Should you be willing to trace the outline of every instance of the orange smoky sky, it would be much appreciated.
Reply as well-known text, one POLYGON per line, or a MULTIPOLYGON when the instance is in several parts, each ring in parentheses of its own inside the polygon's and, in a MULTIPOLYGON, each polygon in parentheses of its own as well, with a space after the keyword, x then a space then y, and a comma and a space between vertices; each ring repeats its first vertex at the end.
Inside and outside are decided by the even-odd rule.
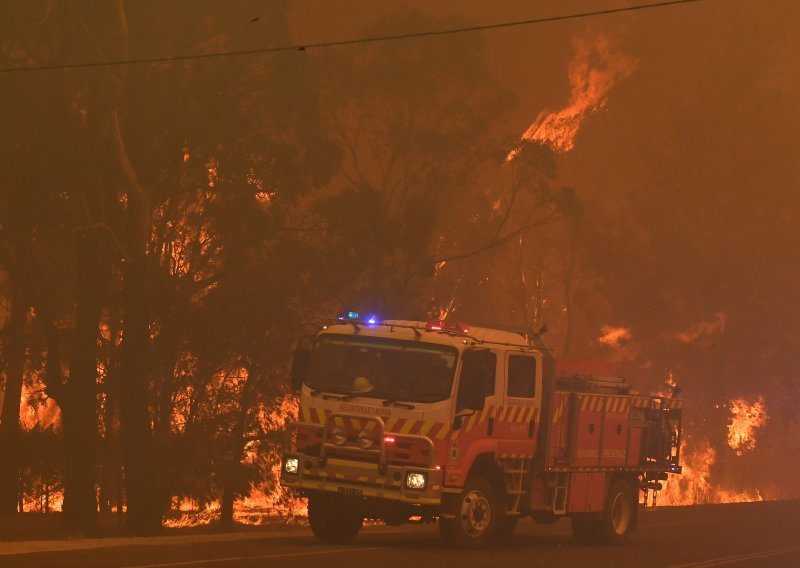
MULTIPOLYGON (((636 331, 626 342, 622 373, 648 378, 655 388, 670 371, 700 412, 735 399, 765 400, 773 415, 796 416, 800 385, 800 295, 799 230, 800 206, 800 75, 797 71, 800 37, 796 32, 800 3, 792 1, 706 0, 691 4, 476 33, 499 89, 508 90, 516 100, 492 127, 510 141, 507 153, 526 131, 535 139, 537 130, 557 119, 574 127, 568 139, 553 142, 558 149, 558 184, 574 187, 585 209, 580 228, 595 245, 586 262, 599 277, 594 288, 603 298, 586 300, 577 356, 586 357, 602 349, 619 357, 619 353, 596 339, 604 324, 636 331), (594 82, 575 80, 575 68, 607 71, 594 82)), ((539 2, 511 0, 500 3, 409 0, 401 8, 467 25, 529 19, 639 4, 620 0, 539 2)), ((296 0, 290 18, 293 40, 307 42, 359 37, 362 26, 398 11, 395 2, 296 0)), ((725 441, 726 421, 719 418, 714 463, 730 475, 765 469, 746 460, 764 459, 773 464, 788 458, 767 441, 793 425, 770 420, 758 434, 766 441, 745 455, 732 457, 725 441)))

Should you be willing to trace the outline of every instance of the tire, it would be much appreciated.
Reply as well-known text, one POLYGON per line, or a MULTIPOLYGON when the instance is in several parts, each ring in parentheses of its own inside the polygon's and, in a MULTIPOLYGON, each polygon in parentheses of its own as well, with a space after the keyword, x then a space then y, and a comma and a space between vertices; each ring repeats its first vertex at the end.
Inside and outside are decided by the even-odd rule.
POLYGON ((605 507, 602 513, 579 513, 571 516, 572 529, 575 539, 582 544, 620 545, 624 542, 635 527, 638 507, 630 482, 619 480, 613 483, 606 497, 605 507))
POLYGON ((457 548, 477 549, 487 546, 493 538, 498 525, 500 515, 494 490, 490 482, 478 475, 468 478, 463 490, 455 502, 454 512, 457 518, 451 519, 440 519, 439 524, 441 533, 446 543, 457 548))
POLYGON ((332 544, 348 544, 358 535, 363 523, 363 516, 353 507, 351 502, 336 495, 316 494, 309 496, 308 507, 308 516, 311 529, 315 536, 324 542, 332 544))
POLYGON ((622 544, 629 536, 636 524, 637 502, 631 484, 623 480, 618 480, 612 484, 608 494, 602 518, 600 534, 603 544, 616 545, 622 544))

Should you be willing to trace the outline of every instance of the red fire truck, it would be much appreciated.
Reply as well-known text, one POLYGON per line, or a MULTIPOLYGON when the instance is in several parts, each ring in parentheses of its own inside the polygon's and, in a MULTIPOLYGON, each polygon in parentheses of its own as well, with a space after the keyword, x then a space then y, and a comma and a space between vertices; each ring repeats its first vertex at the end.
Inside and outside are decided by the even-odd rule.
POLYGON ((623 378, 557 372, 555 360, 547 349, 523 333, 440 322, 380 320, 350 312, 299 345, 293 360, 292 384, 300 393, 299 419, 289 425, 282 463, 281 483, 308 497, 309 523, 314 534, 325 542, 348 543, 358 534, 364 519, 380 519, 391 525, 413 522, 437 522, 445 542, 458 547, 480 547, 509 536, 522 516, 544 523, 570 516, 574 537, 582 543, 621 543, 636 526, 640 497, 659 489, 669 473, 679 473, 682 401, 671 397, 636 395, 623 378))

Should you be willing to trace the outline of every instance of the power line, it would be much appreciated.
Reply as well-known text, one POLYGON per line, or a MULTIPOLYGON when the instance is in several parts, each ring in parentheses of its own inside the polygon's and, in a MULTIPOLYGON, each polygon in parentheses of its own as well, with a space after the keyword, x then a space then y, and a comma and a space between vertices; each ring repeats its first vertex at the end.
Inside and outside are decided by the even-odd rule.
POLYGON ((546 23, 652 9, 684 4, 698 3, 704 0, 669 0, 665 1, 618 8, 523 20, 431 31, 411 32, 391 35, 367 37, 354 39, 289 45, 243 50, 238 50, 198 54, 191 54, 131 59, 21 67, 0 68, 0 73, 8 73, 61 70, 113 66, 160 63, 273 53, 291 51, 304 51, 308 49, 323 48, 419 38, 450 35, 546 23))

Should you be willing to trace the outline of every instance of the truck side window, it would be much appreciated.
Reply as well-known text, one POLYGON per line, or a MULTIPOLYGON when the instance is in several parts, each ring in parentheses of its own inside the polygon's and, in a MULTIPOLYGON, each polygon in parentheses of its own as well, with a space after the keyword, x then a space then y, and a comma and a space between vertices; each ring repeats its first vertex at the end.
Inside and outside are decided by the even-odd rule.
POLYGON ((510 355, 508 361, 508 378, 507 395, 510 397, 516 397, 533 398, 535 394, 536 368, 536 359, 530 356, 514 355, 510 355))
MULTIPOLYGON (((482 350, 475 350, 465 351, 462 356, 461 386, 473 381, 479 382, 483 382, 485 396, 492 396, 495 392, 496 368, 496 354, 488 350, 480 349, 482 350)), ((462 386, 459 391, 456 407, 458 411, 466 407, 464 396, 465 390, 462 386)))

